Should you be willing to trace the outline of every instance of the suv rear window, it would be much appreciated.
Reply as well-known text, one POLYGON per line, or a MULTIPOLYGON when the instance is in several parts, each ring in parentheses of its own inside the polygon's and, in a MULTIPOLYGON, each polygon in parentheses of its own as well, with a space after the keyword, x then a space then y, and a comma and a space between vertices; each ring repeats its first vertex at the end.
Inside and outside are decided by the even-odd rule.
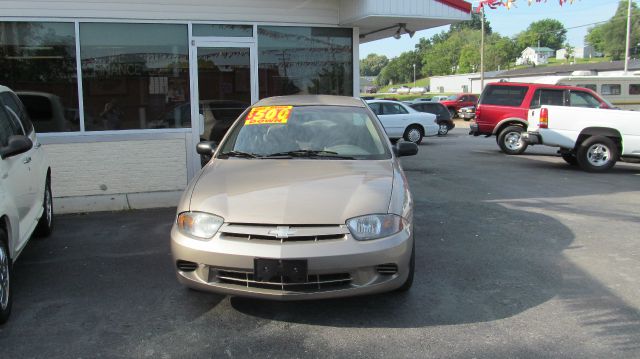
POLYGON ((484 90, 479 101, 479 104, 505 106, 512 106, 517 107, 521 105, 527 92, 528 88, 527 86, 511 86, 491 85, 484 90))

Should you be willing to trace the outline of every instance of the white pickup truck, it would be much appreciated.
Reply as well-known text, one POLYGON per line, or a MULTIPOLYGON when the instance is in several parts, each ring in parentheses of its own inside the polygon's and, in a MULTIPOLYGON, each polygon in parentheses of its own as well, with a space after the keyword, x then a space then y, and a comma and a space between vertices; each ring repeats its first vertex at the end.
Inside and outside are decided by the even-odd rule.
POLYGON ((527 132, 523 136, 523 140, 530 144, 539 144, 561 148, 559 152, 567 163, 580 166, 584 170, 592 172, 603 172, 613 167, 618 160, 628 160, 636 163, 640 158, 640 112, 592 108, 584 108, 560 106, 544 106, 529 111, 527 132))

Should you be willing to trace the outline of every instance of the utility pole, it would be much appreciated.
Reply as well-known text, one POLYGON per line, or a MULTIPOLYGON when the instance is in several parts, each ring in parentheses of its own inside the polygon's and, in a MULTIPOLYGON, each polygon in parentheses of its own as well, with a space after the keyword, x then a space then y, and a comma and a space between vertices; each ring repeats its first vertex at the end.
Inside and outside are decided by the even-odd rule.
MULTIPOLYGON (((480 90, 481 92, 484 88, 484 42, 485 32, 484 5, 481 9, 481 35, 480 56, 480 78, 481 76, 480 82, 481 86, 480 90)), ((470 90, 473 91, 473 89, 470 90)))
POLYGON ((628 72, 628 68, 630 55, 630 44, 631 24, 631 20, 632 0, 628 0, 628 6, 627 23, 626 42, 625 59, 624 70, 625 76, 628 72))

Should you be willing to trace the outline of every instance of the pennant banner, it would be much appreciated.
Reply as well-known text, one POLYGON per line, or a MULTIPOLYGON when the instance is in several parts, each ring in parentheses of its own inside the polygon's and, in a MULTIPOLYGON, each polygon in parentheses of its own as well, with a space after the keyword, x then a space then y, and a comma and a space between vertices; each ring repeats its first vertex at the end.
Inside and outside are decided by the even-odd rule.
MULTIPOLYGON (((477 6, 476 11, 480 13, 485 6, 491 9, 495 9, 499 7, 499 6, 503 6, 510 10, 515 4, 517 0, 480 0, 478 7, 477 6)), ((561 6, 567 3, 572 4, 574 0, 558 0, 560 6, 561 6)), ((537 3, 543 2, 547 2, 547 0, 527 0, 530 6, 534 1, 537 3)))

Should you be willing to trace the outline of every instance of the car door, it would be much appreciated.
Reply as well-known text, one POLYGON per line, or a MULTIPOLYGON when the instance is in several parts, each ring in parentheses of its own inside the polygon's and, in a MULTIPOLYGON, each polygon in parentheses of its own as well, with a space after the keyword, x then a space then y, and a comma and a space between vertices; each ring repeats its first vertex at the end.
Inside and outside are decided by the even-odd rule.
POLYGON ((33 147, 25 153, 30 175, 28 179, 29 185, 29 190, 27 194, 30 205, 30 210, 28 216, 36 222, 40 215, 43 202, 46 183, 46 168, 47 168, 44 150, 38 140, 35 130, 24 105, 21 101, 14 93, 8 92, 4 92, 0 94, 0 99, 4 104, 6 109, 10 116, 17 119, 26 135, 33 142, 33 147))
POLYGON ((408 119, 409 113, 403 106, 398 103, 387 102, 381 103, 382 107, 382 116, 379 116, 390 138, 399 138, 403 136, 405 128, 409 123, 408 119))
MULTIPOLYGON (((2 163, 0 174, 0 178, 9 195, 11 201, 15 205, 15 209, 17 213, 19 225, 19 236, 18 241, 14 242, 13 249, 20 248, 28 239, 30 231, 34 224, 32 219, 29 218, 28 214, 31 208, 31 198, 29 192, 30 183, 29 178, 30 177, 28 155, 26 152, 21 154, 1 159, 2 163)), ((9 138, 14 135, 23 135, 23 131, 19 122, 6 110, 6 107, 0 99, 0 146, 7 146, 9 138)))

